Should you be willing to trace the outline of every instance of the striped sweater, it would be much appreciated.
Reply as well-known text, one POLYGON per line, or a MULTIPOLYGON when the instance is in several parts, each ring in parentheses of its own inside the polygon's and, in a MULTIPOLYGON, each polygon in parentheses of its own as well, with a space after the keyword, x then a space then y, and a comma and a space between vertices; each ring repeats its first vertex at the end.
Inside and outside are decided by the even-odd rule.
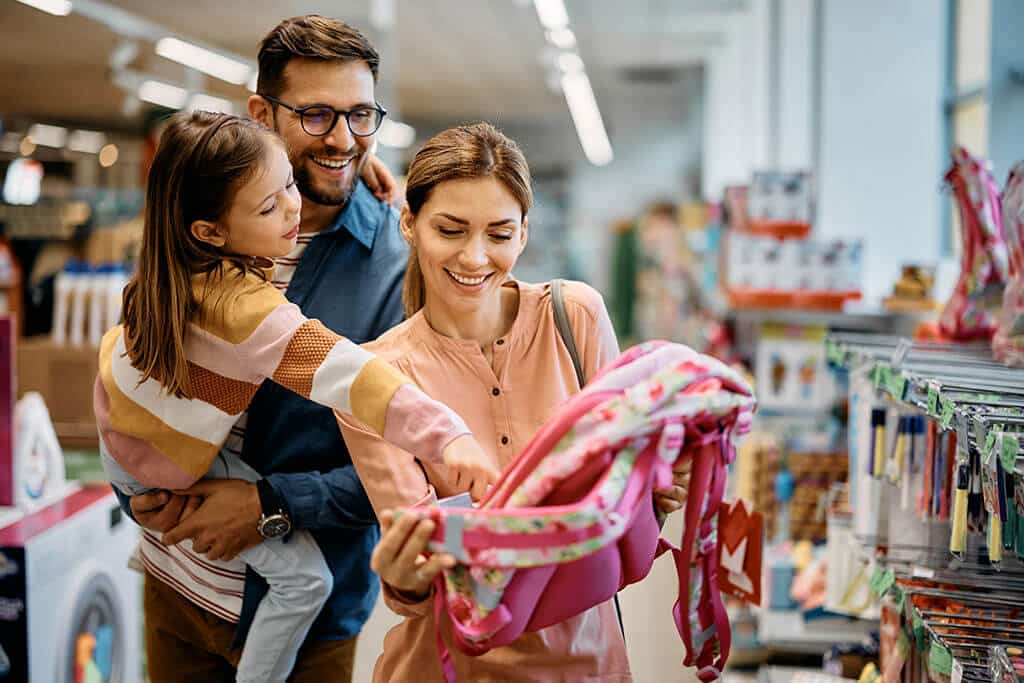
POLYGON ((175 397, 153 378, 145 381, 127 357, 123 326, 110 329, 101 341, 98 374, 94 389, 94 407, 101 438, 108 453, 124 471, 145 487, 172 489, 189 487, 207 472, 241 413, 245 411, 261 383, 268 378, 311 400, 358 419, 385 440, 430 462, 440 462, 443 449, 457 437, 470 432, 459 415, 427 396, 389 364, 306 316, 267 280, 251 273, 243 275, 226 263, 223 277, 212 283, 209 275, 195 275, 192 289, 200 310, 187 331, 185 344, 192 390, 191 398, 175 397))

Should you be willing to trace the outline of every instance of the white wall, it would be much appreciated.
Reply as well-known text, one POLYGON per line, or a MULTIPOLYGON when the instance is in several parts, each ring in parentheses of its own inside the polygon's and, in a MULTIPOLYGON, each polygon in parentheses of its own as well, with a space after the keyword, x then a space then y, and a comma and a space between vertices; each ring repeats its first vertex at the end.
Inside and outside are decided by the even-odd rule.
POLYGON ((713 199, 720 198, 726 185, 748 183, 754 168, 764 168, 769 156, 768 122, 771 24, 769 0, 752 0, 746 12, 732 16, 724 31, 724 44, 711 50, 706 63, 706 103, 704 120, 702 189, 705 197, 713 199))
POLYGON ((770 161, 777 167, 788 170, 803 170, 813 167, 814 101, 813 81, 815 74, 812 62, 815 0, 778 0, 778 33, 774 53, 778 64, 776 93, 769 93, 769 100, 775 99, 773 107, 775 113, 770 119, 775 123, 768 132, 777 139, 770 141, 775 153, 770 161))
POLYGON ((822 7, 821 124, 817 235, 824 237, 862 237, 866 241, 864 286, 867 300, 888 294, 902 262, 936 262, 941 242, 940 180, 944 162, 942 102, 944 93, 944 65, 946 42, 945 2, 941 0, 824 0, 822 7))

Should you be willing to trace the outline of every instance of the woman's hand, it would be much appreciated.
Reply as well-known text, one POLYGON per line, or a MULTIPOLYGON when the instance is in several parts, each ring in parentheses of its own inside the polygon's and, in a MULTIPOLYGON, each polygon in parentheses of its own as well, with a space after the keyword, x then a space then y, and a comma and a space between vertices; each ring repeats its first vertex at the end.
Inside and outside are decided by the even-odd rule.
POLYGON ((412 601, 419 602, 429 596, 429 589, 435 577, 444 569, 453 567, 456 561, 451 555, 440 553, 432 555, 428 560, 423 554, 435 526, 431 520, 419 520, 410 515, 405 515, 394 521, 393 511, 385 510, 379 518, 382 536, 371 556, 371 567, 380 577, 382 581, 412 601))
POLYGON ((673 485, 662 489, 655 489, 654 494, 654 503, 658 510, 667 515, 684 507, 687 500, 691 466, 690 458, 684 458, 673 467, 673 485))

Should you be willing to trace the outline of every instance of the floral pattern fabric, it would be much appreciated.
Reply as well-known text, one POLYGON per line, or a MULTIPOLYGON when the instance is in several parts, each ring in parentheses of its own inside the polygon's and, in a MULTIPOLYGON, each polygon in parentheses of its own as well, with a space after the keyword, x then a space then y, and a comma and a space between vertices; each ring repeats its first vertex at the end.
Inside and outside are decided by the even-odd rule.
MULTIPOLYGON (((614 363, 600 372, 581 393, 572 398, 515 460, 478 510, 411 508, 401 511, 440 522, 429 549, 454 554, 459 564, 443 573, 443 599, 454 626, 468 642, 485 642, 494 630, 487 627, 501 603, 501 595, 517 571, 576 560, 618 541, 629 527, 631 510, 627 509, 627 493, 634 478, 649 472, 644 503, 649 506, 651 488, 670 483, 672 465, 709 443, 718 444, 716 470, 723 479, 736 436, 748 430, 755 401, 750 387, 740 374, 721 362, 678 344, 652 342, 629 349, 614 363), (607 463, 596 484, 576 504, 554 508, 543 504, 546 498, 597 458, 607 463), (546 430, 554 428, 560 436, 549 452, 540 452, 535 445, 546 430), (567 419, 577 401, 597 402, 573 422, 567 419), (488 543, 458 543, 469 536, 488 539, 488 543), (525 469, 529 473, 516 479, 512 473, 525 469), (551 541, 559 535, 572 541, 551 541), (536 543, 522 542, 532 536, 536 543)), ((695 633, 708 630, 707 585, 708 566, 688 577, 689 593, 683 603, 695 633)), ((697 546, 702 554, 717 556, 714 518, 718 501, 702 500, 697 546)), ((691 490, 690 496, 704 496, 705 492, 691 490)))

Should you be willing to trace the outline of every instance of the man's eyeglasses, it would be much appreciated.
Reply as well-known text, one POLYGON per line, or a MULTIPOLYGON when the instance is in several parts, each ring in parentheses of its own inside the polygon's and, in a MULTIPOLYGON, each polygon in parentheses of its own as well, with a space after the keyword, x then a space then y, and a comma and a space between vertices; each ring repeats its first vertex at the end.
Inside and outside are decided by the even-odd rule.
POLYGON ((261 94, 264 99, 281 106, 299 115, 302 128, 308 134, 312 136, 324 136, 330 133, 336 125, 339 117, 343 116, 352 135, 359 137, 366 137, 374 134, 379 128, 388 112, 378 105, 370 106, 360 106, 347 111, 336 109, 326 105, 317 104, 304 107, 294 107, 274 97, 261 94))

